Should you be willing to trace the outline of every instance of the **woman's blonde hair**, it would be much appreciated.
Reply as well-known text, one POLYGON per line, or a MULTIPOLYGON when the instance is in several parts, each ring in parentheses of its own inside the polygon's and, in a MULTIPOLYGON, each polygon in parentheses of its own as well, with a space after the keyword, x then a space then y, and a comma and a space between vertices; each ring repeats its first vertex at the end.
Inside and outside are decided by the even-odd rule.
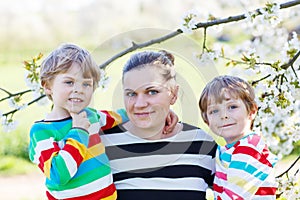
POLYGON ((174 60, 175 60, 174 56, 170 53, 164 50, 162 50, 157 52, 153 51, 148 51, 140 52, 133 54, 123 67, 123 76, 124 78, 124 74, 134 69, 139 69, 148 66, 155 67, 162 76, 163 78, 168 84, 171 88, 175 88, 176 84, 176 74, 174 64, 174 60))

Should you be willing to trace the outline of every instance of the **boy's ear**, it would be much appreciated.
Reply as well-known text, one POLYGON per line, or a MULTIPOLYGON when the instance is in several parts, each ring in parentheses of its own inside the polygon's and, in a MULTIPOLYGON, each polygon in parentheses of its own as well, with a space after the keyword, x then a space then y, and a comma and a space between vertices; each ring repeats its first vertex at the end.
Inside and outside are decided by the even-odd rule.
POLYGON ((250 111, 249 115, 249 119, 251 120, 255 120, 254 119, 257 113, 257 110, 253 110, 251 111, 250 111))
POLYGON ((175 88, 172 92, 172 96, 173 95, 170 102, 171 105, 174 105, 177 99, 178 95, 179 86, 177 84, 175 88))
POLYGON ((49 84, 45 83, 42 85, 44 89, 46 95, 51 95, 52 93, 51 86, 50 88, 49 84))

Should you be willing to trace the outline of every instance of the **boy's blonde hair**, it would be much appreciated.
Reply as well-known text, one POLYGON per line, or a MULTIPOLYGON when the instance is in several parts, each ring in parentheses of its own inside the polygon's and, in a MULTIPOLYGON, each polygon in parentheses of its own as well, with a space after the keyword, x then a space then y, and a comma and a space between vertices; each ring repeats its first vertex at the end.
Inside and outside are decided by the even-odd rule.
POLYGON ((216 77, 210 82, 206 85, 201 94, 199 102, 199 106, 201 111, 201 115, 204 121, 204 122, 208 124, 207 111, 208 106, 212 100, 217 101, 215 102, 220 103, 225 99, 224 95, 224 91, 229 92, 232 97, 236 98, 240 98, 244 103, 248 112, 248 114, 252 112, 256 112, 258 108, 255 99, 255 95, 253 87, 249 83, 238 77, 226 75, 224 76, 220 76, 216 77))
MULTIPOLYGON (((72 44, 61 44, 58 48, 51 52, 49 56, 41 63, 40 76, 41 84, 43 87, 47 84, 50 84, 57 74, 64 73, 69 70, 73 63, 77 63, 81 67, 84 78, 93 78, 93 85, 94 91, 98 86, 100 79, 100 69, 91 55, 88 51, 76 45, 72 44)), ((48 97, 51 101, 52 97, 48 95, 48 97)))

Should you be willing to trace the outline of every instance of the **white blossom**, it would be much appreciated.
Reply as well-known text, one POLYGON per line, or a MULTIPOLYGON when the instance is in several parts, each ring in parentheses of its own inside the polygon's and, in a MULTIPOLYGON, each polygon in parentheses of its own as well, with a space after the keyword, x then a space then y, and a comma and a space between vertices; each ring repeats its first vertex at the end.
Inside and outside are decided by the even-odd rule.
POLYGON ((27 107, 27 104, 23 103, 24 104, 18 104, 14 98, 15 97, 12 97, 8 99, 8 103, 10 107, 15 109, 20 110, 25 109, 23 108, 27 107))
POLYGON ((289 40, 288 44, 289 42, 290 48, 292 48, 299 49, 300 45, 297 33, 296 32, 292 32, 292 38, 293 39, 289 40))
POLYGON ((18 122, 14 120, 15 121, 9 120, 8 121, 6 117, 2 117, 2 127, 4 132, 10 132, 16 129, 16 128, 18 124, 18 122))
POLYGON ((24 77, 26 86, 28 87, 33 91, 39 91, 40 89, 40 83, 35 81, 32 81, 29 77, 28 79, 29 72, 27 71, 26 70, 25 75, 24 77))
POLYGON ((106 73, 102 68, 100 71, 100 80, 98 84, 100 88, 104 91, 107 89, 110 82, 110 77, 108 77, 106 73))
POLYGON ((219 56, 218 52, 212 51, 210 52, 205 52, 199 55, 195 55, 194 58, 197 58, 195 59, 199 62, 200 66, 205 65, 205 64, 210 62, 213 61, 219 57, 219 56))
POLYGON ((200 15, 198 11, 194 9, 187 12, 187 13, 183 15, 182 20, 181 18, 180 29, 184 32, 182 33, 192 34, 194 29, 196 28, 197 20, 200 15))
MULTIPOLYGON (((37 101, 37 105, 42 106, 46 106, 49 102, 49 100, 47 96, 46 96, 42 98, 37 101)), ((44 94, 41 94, 39 90, 38 92, 33 91, 33 95, 32 93, 33 99, 36 99, 42 96, 44 94)))
POLYGON ((11 97, 10 99, 9 97, 8 104, 11 108, 19 109, 17 108, 19 107, 17 103, 13 97, 11 97))

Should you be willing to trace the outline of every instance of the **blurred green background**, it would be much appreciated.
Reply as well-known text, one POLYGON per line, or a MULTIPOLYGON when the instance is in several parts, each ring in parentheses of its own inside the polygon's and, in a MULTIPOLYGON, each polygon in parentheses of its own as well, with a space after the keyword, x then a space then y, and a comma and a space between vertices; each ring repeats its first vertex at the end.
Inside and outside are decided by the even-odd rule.
MULTIPOLYGON (((0 0, 0 87, 12 92, 17 92, 27 89, 24 80, 25 71, 22 62, 31 59, 41 53, 47 56, 49 52, 62 43, 71 42, 87 49, 92 53, 99 65, 117 53, 129 47, 132 41, 139 42, 145 42, 165 35, 179 28, 182 16, 191 9, 211 10, 215 15, 220 17, 236 15, 245 11, 242 7, 237 6, 222 8, 217 0, 207 3, 194 0, 182 0, 178 1, 170 0, 131 0, 125 1, 107 0, 0 0)), ((197 104, 200 93, 205 83, 215 76, 226 72, 224 65, 216 66, 212 64, 200 67, 193 57, 194 52, 200 52, 202 47, 202 30, 198 30, 191 36, 183 34, 160 44, 154 45, 148 48, 156 50, 161 49, 166 49, 173 53, 176 58, 175 62, 178 74, 178 82, 181 87, 179 100, 173 108, 181 120, 201 127, 207 131, 207 127, 202 122, 197 104)), ((25 173, 31 170, 32 166, 28 161, 27 149, 29 129, 34 121, 42 119, 49 110, 51 105, 43 106, 33 105, 15 114, 14 119, 18 121, 18 126, 16 130, 8 133, 0 130, 0 174, 12 174, 25 173)), ((121 76, 121 69, 128 56, 127 55, 110 64, 107 68, 107 72, 110 77, 110 82, 106 90, 97 89, 91 106, 100 109, 114 110, 122 107, 121 76)), ((229 43, 234 44, 239 42, 247 36, 238 34, 238 27, 235 23, 226 25, 222 31, 213 28, 208 34, 215 38, 226 34, 230 36, 229 43)), ((0 112, 4 113, 10 110, 6 100, 0 103, 0 112)), ((260 6, 259 1, 255 1, 253 8, 260 6)), ((0 92, 0 99, 6 96, 4 92, 0 92)), ((28 100, 32 98, 29 94, 23 98, 28 100)))

